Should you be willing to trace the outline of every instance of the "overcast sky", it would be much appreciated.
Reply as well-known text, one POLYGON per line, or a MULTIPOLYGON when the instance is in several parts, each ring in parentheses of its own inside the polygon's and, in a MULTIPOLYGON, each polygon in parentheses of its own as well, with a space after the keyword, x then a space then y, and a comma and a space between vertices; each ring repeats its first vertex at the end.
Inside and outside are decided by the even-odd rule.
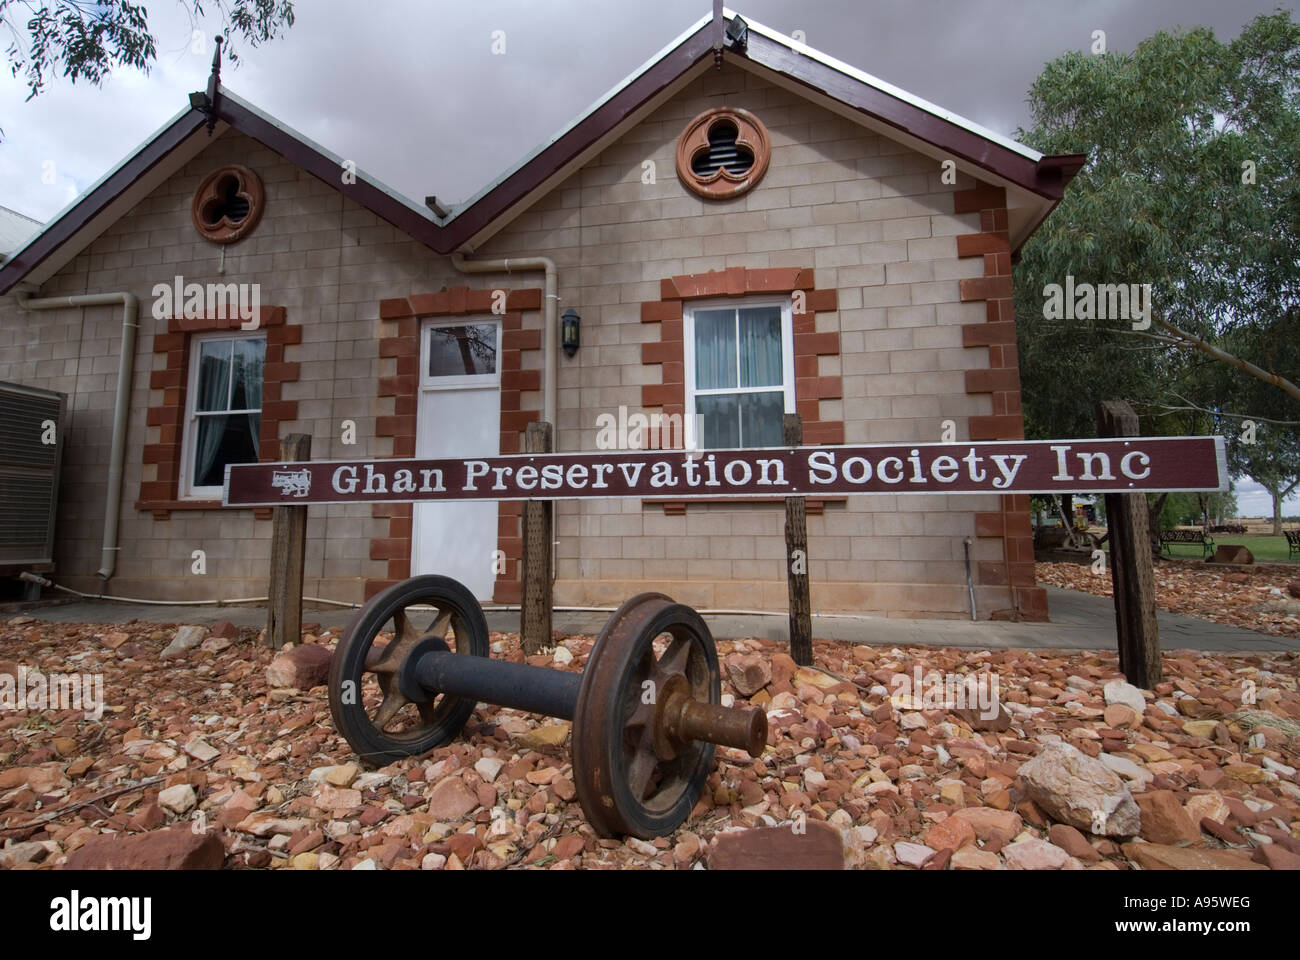
MULTIPOLYGON (((222 70, 225 86, 417 202, 430 193, 451 201, 465 199, 574 119, 605 92, 712 9, 709 0, 478 0, 471 2, 296 0, 296 23, 282 39, 255 50, 241 44, 242 64, 222 70), (505 31, 505 54, 492 53, 494 31, 505 31)), ((1155 31, 1206 24, 1228 40, 1256 15, 1297 5, 1269 0, 757 0, 730 4, 744 16, 785 33, 802 30, 810 45, 1003 134, 1027 122, 1026 93, 1045 62, 1066 51, 1090 49, 1094 30, 1104 30, 1108 49, 1127 51, 1155 31)), ((98 88, 56 78, 31 102, 22 79, 0 70, 0 204, 42 221, 48 220, 187 105, 187 93, 205 87, 218 22, 201 23, 203 50, 195 53, 191 18, 180 3, 157 0, 147 6, 159 53, 152 72, 116 71, 98 88)), ((1266 495, 1239 496, 1244 513, 1266 513, 1266 495)))

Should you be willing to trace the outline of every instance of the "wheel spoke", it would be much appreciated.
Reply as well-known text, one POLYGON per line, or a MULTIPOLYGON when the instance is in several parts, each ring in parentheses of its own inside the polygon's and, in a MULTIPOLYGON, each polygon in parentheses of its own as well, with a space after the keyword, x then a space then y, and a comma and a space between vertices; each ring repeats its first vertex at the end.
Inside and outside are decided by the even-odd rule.
POLYGON ((386 695, 377 712, 373 722, 376 727, 382 731, 393 719, 400 710, 409 702, 398 690, 394 689, 390 692, 386 691, 386 695))
POLYGON ((404 609, 400 609, 393 615, 394 636, 391 642, 385 647, 381 656, 369 669, 377 674, 394 674, 401 665, 412 648, 427 635, 419 631, 410 621, 404 609))
POLYGON ((679 673, 685 675, 692 644, 689 638, 675 637, 662 656, 654 666, 654 673, 661 682, 669 676, 679 673))
POLYGON ((632 795, 640 802, 644 801, 646 792, 658 763, 658 759, 653 748, 652 729, 645 727, 627 770, 627 782, 632 795))

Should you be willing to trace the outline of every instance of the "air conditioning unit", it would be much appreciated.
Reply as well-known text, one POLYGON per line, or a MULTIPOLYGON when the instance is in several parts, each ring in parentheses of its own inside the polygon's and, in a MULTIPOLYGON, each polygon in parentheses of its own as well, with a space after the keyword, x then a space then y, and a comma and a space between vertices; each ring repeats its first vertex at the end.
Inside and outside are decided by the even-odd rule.
MULTIPOLYGON (((49 572, 54 569, 54 544, 60 468, 65 430, 66 394, 10 383, 0 382, 0 576, 16 576, 24 571, 49 572)), ((26 584, 26 599, 36 599, 39 595, 38 584, 26 584)))

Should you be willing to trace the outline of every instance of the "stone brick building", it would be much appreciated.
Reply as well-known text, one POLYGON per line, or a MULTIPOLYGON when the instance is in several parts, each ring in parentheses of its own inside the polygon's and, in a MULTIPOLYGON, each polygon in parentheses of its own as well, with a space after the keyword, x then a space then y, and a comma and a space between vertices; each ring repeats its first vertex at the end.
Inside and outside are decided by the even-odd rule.
MULTIPOLYGON (((702 414, 706 444, 767 446, 782 412, 802 413, 806 444, 938 441, 948 420, 958 441, 1022 437, 1011 283, 1012 255, 1055 205, 1083 158, 1043 156, 752 22, 742 43, 722 36, 723 23, 705 17, 551 141, 467 202, 450 208, 406 200, 214 83, 0 267, 0 380, 67 392, 70 409, 58 526, 57 581, 81 590, 164 600, 265 595, 271 524, 266 511, 222 509, 213 482, 226 462, 276 459, 285 433, 310 432, 316 459, 515 453, 526 425, 553 410, 557 451, 595 450, 602 413, 702 414), (187 299, 188 284, 256 292, 257 323, 187 299), (570 358, 556 348, 558 312, 571 308, 581 316, 581 345, 570 358), (124 451, 117 515, 107 524, 114 445, 124 451), (115 395, 126 374, 127 414, 114 439, 115 395), (89 306, 56 298, 134 294, 89 306), (124 323, 139 322, 123 364, 124 323), (207 571, 191 572, 199 548, 207 571)), ((808 519, 813 609, 897 616, 969 616, 962 540, 971 536, 979 614, 1016 609, 1028 619, 1046 616, 1045 593, 1034 585, 1027 496, 895 496, 812 501, 808 519)), ((702 608, 785 609, 782 503, 588 500, 557 503, 557 604, 607 606, 650 587, 702 608)), ((411 573, 441 572, 466 580, 484 600, 518 601, 519 503, 316 506, 309 513, 306 593, 354 602, 411 573), (507 555, 505 574, 487 575, 495 549, 507 555)))

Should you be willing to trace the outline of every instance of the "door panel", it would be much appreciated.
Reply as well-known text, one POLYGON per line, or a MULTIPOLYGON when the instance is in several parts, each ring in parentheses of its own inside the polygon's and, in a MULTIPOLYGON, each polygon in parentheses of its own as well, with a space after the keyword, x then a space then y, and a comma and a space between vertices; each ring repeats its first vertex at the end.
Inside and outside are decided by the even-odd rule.
MULTIPOLYGON (((499 375, 495 353, 485 359, 484 332, 489 325, 499 344, 499 324, 477 320, 470 326, 427 325, 422 333, 421 391, 418 410, 416 456, 420 458, 456 458, 496 456, 499 452, 500 412, 499 375), (448 332, 470 330, 478 354, 459 366, 459 352, 447 349, 448 332)), ((494 587, 493 554, 497 548, 498 508, 495 500, 440 503, 416 503, 413 510, 411 575, 441 574, 463 583, 481 601, 491 601, 494 587)))

